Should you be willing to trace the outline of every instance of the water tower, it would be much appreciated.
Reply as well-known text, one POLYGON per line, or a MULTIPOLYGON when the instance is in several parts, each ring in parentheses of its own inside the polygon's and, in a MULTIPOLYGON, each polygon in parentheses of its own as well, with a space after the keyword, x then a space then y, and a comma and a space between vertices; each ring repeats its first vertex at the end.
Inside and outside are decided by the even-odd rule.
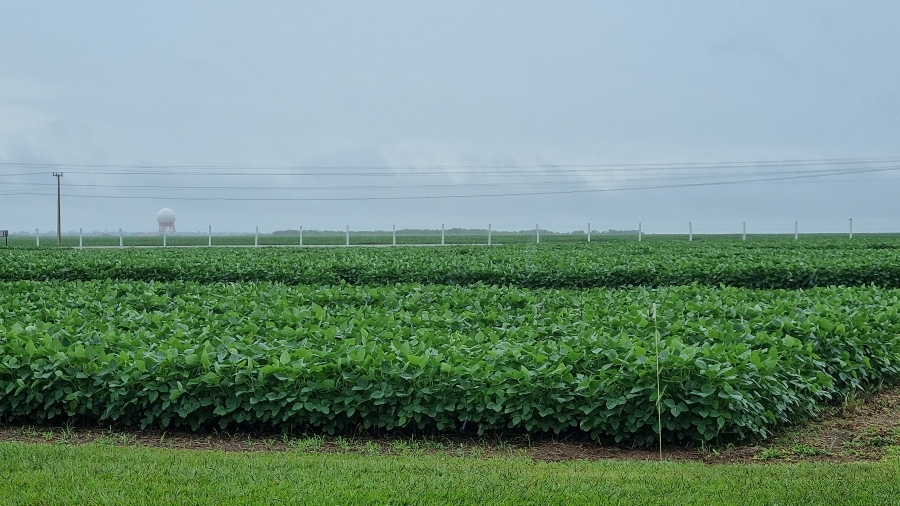
POLYGON ((174 225, 176 217, 174 211, 168 208, 162 208, 157 214, 157 221, 159 225, 158 233, 171 232, 175 232, 175 225, 174 225))

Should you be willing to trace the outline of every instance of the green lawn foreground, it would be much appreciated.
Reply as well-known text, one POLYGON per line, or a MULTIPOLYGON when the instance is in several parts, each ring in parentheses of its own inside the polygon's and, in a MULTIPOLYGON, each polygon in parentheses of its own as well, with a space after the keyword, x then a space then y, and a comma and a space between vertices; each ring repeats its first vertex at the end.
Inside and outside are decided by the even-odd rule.
POLYGON ((0 443, 0 505, 60 504, 500 504, 712 504, 769 505, 852 504, 867 505, 900 504, 900 459, 894 458, 880 462, 844 464, 738 465, 708 465, 695 463, 614 461, 545 463, 522 458, 465 458, 445 456, 368 456, 344 454, 235 453, 92 445, 57 445, 7 442, 0 443))

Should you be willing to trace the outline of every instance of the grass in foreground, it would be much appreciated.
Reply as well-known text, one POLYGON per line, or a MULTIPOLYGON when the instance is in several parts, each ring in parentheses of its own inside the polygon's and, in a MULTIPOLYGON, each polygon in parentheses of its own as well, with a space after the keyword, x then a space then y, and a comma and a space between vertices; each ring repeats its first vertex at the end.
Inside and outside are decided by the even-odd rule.
POLYGON ((775 504, 900 504, 900 458, 890 458, 878 463, 708 466, 696 463, 603 461, 589 462, 542 463, 522 458, 473 459, 443 456, 395 457, 336 454, 266 453, 233 453, 90 445, 78 446, 8 442, 0 443, 0 504, 460 504, 775 504))

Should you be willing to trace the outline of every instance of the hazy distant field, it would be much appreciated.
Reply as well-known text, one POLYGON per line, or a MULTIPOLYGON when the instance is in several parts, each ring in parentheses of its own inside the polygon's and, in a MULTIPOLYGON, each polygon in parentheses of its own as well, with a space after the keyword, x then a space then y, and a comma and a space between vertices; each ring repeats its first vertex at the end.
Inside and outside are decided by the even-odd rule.
MULTIPOLYGON (((346 237, 344 232, 303 232, 302 245, 307 246, 333 245, 342 246, 346 244, 346 237)), ((391 232, 350 232, 350 245, 392 245, 391 232)), ((398 232, 395 240, 398 245, 422 245, 426 244, 441 245, 440 230, 433 233, 402 234, 398 232)), ((492 244, 524 244, 537 242, 534 232, 527 234, 512 232, 493 232, 492 237, 492 244)), ((175 234, 166 236, 166 246, 206 246, 210 238, 204 235, 183 235, 175 234)), ((253 234, 247 235, 233 235, 213 236, 212 240, 213 246, 253 246, 255 238, 253 234)), ((300 235, 272 234, 259 234, 259 245, 301 245, 300 235)), ((445 244, 487 244, 488 239, 487 234, 463 234, 445 233, 445 244)), ((558 243, 587 242, 587 234, 552 234, 541 231, 541 243, 558 243)), ((122 240, 124 246, 163 246, 163 236, 126 236, 122 240)), ((83 236, 84 247, 111 246, 119 246, 119 236, 83 236)), ((34 247, 36 243, 34 236, 10 236, 10 247, 34 247)), ((592 234, 591 241, 625 240, 630 239, 636 240, 636 236, 592 234)), ((78 236, 63 236, 62 247, 78 247, 79 241, 78 236)), ((56 247, 55 236, 42 236, 40 247, 56 247)))
MULTIPOLYGON (((303 232, 302 246, 345 246, 346 240, 344 232, 310 232, 303 232)), ((441 245, 441 231, 430 233, 397 233, 396 245, 441 245)), ((392 245, 391 232, 350 232, 350 245, 392 245)), ((537 242, 535 233, 531 231, 527 233, 517 232, 492 232, 491 243, 495 245, 510 244, 532 244, 537 242)), ((448 233, 444 237, 445 245, 465 245, 488 244, 487 233, 448 233)), ((260 234, 258 240, 259 246, 301 246, 301 240, 298 234, 260 234)), ((553 233, 541 231, 540 242, 549 244, 570 243, 587 243, 587 233, 553 233)), ((253 234, 243 235, 212 235, 213 246, 253 246, 256 239, 253 234)), ((207 246, 209 241, 208 236, 175 234, 166 236, 166 246, 207 246)), ((124 247, 163 247, 163 236, 144 236, 126 235, 121 239, 124 247)), ((82 240, 83 247, 116 247, 120 244, 118 235, 92 236, 85 235, 82 240)), ((637 241, 637 234, 604 234, 592 233, 591 243, 618 241, 637 241)), ((695 234, 692 241, 741 241, 741 234, 695 234)), ((642 241, 687 241, 688 237, 684 234, 643 234, 642 241)), ((772 240, 794 240, 793 234, 747 234, 747 241, 772 240)), ((9 236, 9 247, 36 247, 35 236, 9 236)), ((829 238, 834 239, 847 238, 847 234, 802 234, 800 240, 829 238)), ((900 234, 883 234, 857 234, 853 237, 864 239, 899 238, 900 234)), ((56 237, 41 235, 40 248, 56 248, 56 237)), ((80 237, 69 235, 62 238, 62 247, 78 247, 80 237)))

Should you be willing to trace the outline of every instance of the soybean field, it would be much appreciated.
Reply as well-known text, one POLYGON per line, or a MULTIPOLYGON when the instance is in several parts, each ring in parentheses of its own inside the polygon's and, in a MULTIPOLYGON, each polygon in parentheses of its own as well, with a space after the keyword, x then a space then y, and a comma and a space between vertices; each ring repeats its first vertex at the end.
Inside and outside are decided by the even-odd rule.
POLYGON ((0 251, 0 417, 4 423, 76 423, 151 428, 310 431, 338 434, 362 429, 375 434, 394 432, 570 434, 637 445, 671 442, 742 442, 768 438, 776 428, 808 419, 828 404, 859 391, 896 381, 900 373, 900 239, 875 238, 866 240, 638 242, 406 248, 68 250, 16 248, 0 251))

